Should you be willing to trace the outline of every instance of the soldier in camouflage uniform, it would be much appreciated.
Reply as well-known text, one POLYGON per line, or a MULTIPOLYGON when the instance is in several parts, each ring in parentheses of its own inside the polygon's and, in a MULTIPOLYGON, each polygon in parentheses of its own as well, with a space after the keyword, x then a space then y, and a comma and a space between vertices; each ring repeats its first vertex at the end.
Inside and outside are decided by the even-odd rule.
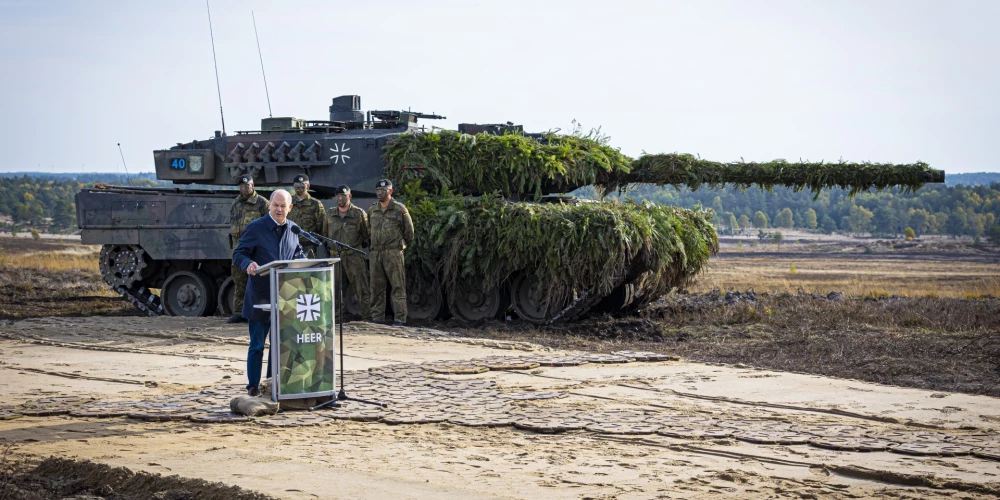
MULTIPOLYGON (((240 195, 233 202, 231 206, 230 221, 231 225, 229 238, 231 250, 235 248, 246 227, 250 222, 267 214, 270 205, 266 199, 255 192, 253 178, 249 175, 242 175, 239 180, 240 195)), ((230 323, 246 322, 241 315, 248 278, 246 271, 231 264, 231 275, 234 285, 234 294, 233 315, 226 321, 230 323)))
POLYGON ((393 326, 401 326, 406 322, 407 311, 405 281, 404 248, 414 239, 414 227, 406 206, 392 199, 392 182, 386 179, 378 181, 375 191, 378 201, 368 209, 369 229, 371 237, 371 249, 369 253, 371 300, 370 313, 373 321, 383 321, 385 316, 385 299, 386 281, 390 284, 392 289, 391 296, 394 315, 393 326))
MULTIPOLYGON (((294 179, 294 194, 292 202, 292 207, 287 217, 298 225, 302 230, 319 234, 324 234, 326 220, 324 208, 322 202, 311 197, 308 191, 310 184, 308 176, 301 174, 294 179)), ((317 255, 318 247, 300 234, 299 239, 307 258, 324 257, 326 255, 317 255)))
MULTIPOLYGON (((345 185, 340 185, 335 190, 337 206, 327 211, 327 215, 325 236, 329 238, 359 249, 367 245, 369 238, 368 218, 364 210, 351 203, 351 192, 349 187, 345 185)), ((341 255, 343 260, 342 265, 344 276, 353 288, 356 298, 361 309, 364 321, 371 321, 370 309, 369 272, 363 255, 344 249, 341 255)))

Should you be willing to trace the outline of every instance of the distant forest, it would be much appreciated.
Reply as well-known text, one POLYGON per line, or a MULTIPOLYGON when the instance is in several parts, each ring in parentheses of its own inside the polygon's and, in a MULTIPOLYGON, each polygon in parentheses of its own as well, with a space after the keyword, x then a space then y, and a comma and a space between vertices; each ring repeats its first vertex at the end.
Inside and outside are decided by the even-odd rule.
MULTIPOLYGON (((772 193, 755 188, 742 192, 731 188, 690 190, 647 185, 635 187, 621 197, 689 208, 712 208, 720 232, 731 233, 777 228, 791 228, 828 233, 835 231, 889 237, 907 235, 909 228, 916 237, 926 234, 981 237, 1000 243, 1000 173, 948 174, 946 185, 927 185, 915 193, 904 193, 899 190, 860 193, 851 200, 846 189, 825 189, 815 200, 809 191, 796 192, 788 188, 775 188, 772 193)), ((0 216, 8 216, 12 222, 0 222, 0 230, 36 228, 53 232, 72 232, 78 229, 73 195, 80 189, 98 183, 145 186, 172 186, 169 181, 157 181, 152 173, 140 173, 129 177, 119 174, 82 174, 19 173, 0 175, 0 216)), ((597 198, 594 188, 583 188, 574 193, 582 197, 597 198)))
POLYGON ((156 181, 153 173, 142 173, 130 176, 104 173, 77 174, 25 173, 0 173, 0 216, 10 217, 11 221, 0 223, 0 230, 9 231, 13 228, 23 230, 31 228, 53 232, 74 232, 78 230, 75 203, 75 195, 81 188, 90 187, 97 183, 107 183, 119 185, 131 185, 144 187, 165 186, 170 182, 156 181))

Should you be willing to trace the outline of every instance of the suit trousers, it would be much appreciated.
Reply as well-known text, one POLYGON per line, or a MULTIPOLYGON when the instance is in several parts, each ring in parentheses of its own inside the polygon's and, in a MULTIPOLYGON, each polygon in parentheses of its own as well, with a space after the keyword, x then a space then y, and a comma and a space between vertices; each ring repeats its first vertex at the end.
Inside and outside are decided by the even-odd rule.
MULTIPOLYGON (((248 389, 254 387, 258 387, 260 383, 265 342, 270 329, 270 321, 257 321, 249 320, 249 329, 250 343, 248 351, 247 362, 248 389)), ((266 378, 271 377, 272 371, 272 367, 268 361, 266 378)))

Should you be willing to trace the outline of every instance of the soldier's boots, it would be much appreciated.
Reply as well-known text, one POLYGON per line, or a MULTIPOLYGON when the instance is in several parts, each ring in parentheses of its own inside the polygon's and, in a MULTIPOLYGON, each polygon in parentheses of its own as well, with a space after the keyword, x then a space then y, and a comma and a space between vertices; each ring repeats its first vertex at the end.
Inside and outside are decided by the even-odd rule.
POLYGON ((397 321, 393 321, 395 322, 392 322, 391 326, 398 327, 400 327, 405 326, 403 322, 397 321))

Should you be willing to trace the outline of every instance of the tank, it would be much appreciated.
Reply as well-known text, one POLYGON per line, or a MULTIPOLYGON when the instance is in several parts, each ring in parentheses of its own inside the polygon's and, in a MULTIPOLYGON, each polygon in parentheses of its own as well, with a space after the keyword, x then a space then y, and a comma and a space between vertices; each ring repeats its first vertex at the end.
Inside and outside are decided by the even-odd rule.
MULTIPOLYGON (((222 134, 153 151, 156 177, 185 188, 142 188, 98 186, 77 193, 78 219, 84 244, 101 244, 100 269, 105 282, 146 314, 190 316, 231 315, 233 286, 230 278, 229 211, 240 175, 253 175, 258 192, 266 196, 271 189, 290 187, 298 174, 309 175, 312 194, 330 208, 334 186, 351 185, 355 204, 367 209, 375 200, 374 185, 381 178, 393 179, 396 196, 409 208, 416 228, 416 240, 406 249, 408 317, 423 320, 452 316, 469 322, 514 315, 536 324, 569 321, 596 312, 629 312, 694 279, 719 247, 710 212, 615 200, 594 202, 566 195, 578 188, 592 185, 605 195, 638 183, 691 186, 733 184, 742 188, 780 185, 815 191, 836 185, 856 191, 900 186, 913 190, 928 182, 944 182, 944 173, 925 164, 790 163, 780 160, 764 163, 718 163, 683 154, 659 154, 630 159, 597 135, 529 133, 510 122, 499 124, 461 124, 456 131, 425 129, 418 120, 445 118, 436 114, 407 111, 362 111, 359 95, 334 97, 327 120, 314 121, 291 118, 263 118, 259 130, 222 134)), ((344 289, 348 312, 358 314, 351 287, 344 289)))

